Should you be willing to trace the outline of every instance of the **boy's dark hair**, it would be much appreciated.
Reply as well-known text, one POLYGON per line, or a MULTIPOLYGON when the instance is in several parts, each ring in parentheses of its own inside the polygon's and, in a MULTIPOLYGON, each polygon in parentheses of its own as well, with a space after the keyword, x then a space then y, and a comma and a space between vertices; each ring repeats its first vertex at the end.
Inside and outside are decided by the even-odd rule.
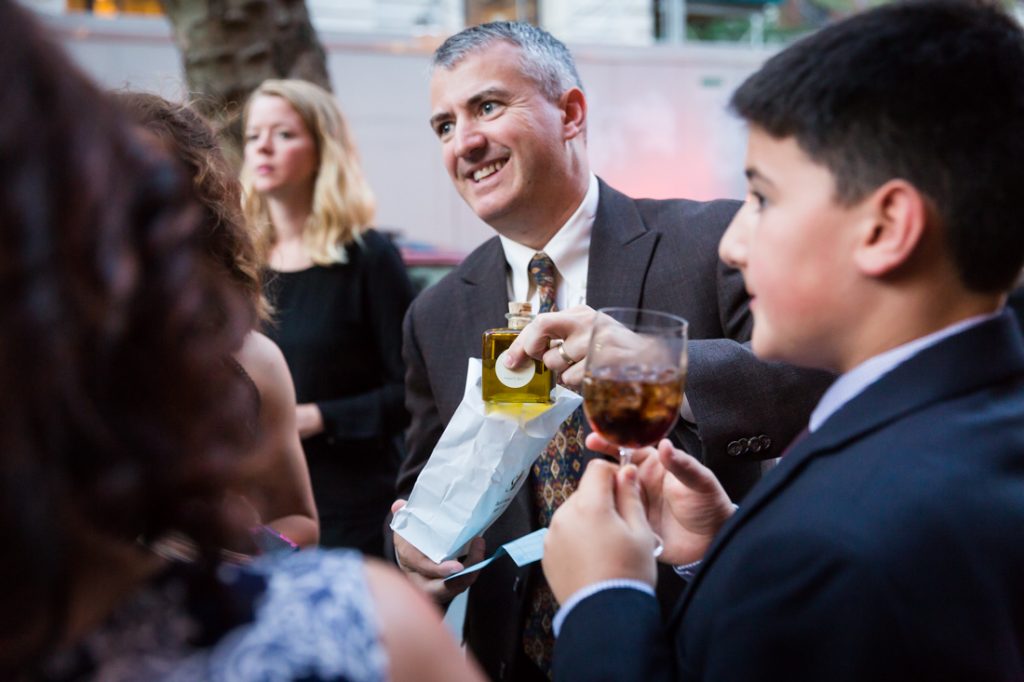
POLYGON ((996 5, 965 0, 922 0, 896 3, 871 10, 816 32, 773 57, 735 92, 730 105, 745 120, 776 138, 793 137, 810 158, 828 168, 835 177, 839 201, 850 205, 892 178, 907 180, 927 197, 946 235, 947 244, 965 285, 976 292, 992 292, 1012 288, 1024 262, 1024 35, 1019 24, 996 5))

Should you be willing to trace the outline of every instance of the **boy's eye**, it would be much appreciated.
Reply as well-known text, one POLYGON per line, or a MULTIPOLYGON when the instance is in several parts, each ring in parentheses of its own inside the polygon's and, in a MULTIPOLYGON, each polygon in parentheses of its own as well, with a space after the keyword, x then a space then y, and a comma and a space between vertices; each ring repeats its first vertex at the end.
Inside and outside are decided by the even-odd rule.
POLYGON ((751 191, 750 194, 754 204, 759 211, 765 209, 767 202, 765 196, 755 191, 751 191))

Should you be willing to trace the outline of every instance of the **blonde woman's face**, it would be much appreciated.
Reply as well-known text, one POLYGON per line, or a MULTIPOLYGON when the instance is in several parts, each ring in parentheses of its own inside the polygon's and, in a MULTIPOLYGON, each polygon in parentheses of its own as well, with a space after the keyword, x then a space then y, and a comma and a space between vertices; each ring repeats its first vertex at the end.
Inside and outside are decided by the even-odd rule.
POLYGON ((252 178, 254 190, 269 197, 287 199, 307 197, 312 202, 312 192, 318 169, 318 161, 315 140, 298 113, 286 99, 277 96, 259 95, 251 103, 246 124, 244 156, 246 169, 252 178))

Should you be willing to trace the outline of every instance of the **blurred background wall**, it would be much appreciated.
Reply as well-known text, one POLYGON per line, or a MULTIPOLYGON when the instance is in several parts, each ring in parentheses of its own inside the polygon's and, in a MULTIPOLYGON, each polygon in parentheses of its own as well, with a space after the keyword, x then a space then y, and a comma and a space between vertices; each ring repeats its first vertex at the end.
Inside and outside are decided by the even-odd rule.
MULTIPOLYGON (((541 24, 568 43, 576 56, 589 101, 589 143, 594 172, 618 188, 637 197, 739 198, 743 193, 742 157, 746 132, 725 109, 731 91, 772 52, 752 31, 752 9, 738 15, 748 28, 738 42, 702 42, 678 36, 667 44, 655 31, 661 18, 644 0, 605 1, 603 14, 581 0, 549 2, 541 24), (570 11, 574 1, 586 11, 570 11)), ((470 19, 516 18, 496 10, 469 18, 461 2, 421 0, 309 0, 309 8, 328 57, 328 67, 334 91, 350 121, 379 204, 378 226, 398 231, 408 238, 468 252, 492 233, 468 210, 451 186, 440 160, 440 146, 429 128, 428 74, 430 53, 442 39, 470 19)), ((70 11, 64 0, 26 0, 40 11, 75 59, 105 87, 152 90, 172 99, 188 99, 179 54, 171 39, 171 30, 154 0, 133 0, 156 9, 148 13, 123 12, 125 2, 95 0, 90 11, 70 11)))

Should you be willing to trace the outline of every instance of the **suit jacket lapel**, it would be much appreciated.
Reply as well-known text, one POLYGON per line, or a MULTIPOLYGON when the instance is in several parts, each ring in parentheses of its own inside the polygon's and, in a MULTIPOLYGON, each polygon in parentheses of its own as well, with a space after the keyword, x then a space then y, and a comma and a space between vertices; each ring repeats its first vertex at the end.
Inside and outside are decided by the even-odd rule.
POLYGON ((614 306, 637 307, 641 304, 646 275, 659 235, 647 229, 633 200, 599 181, 599 202, 591 236, 587 282, 587 304, 593 308, 614 306))
MULTIPOLYGON (((594 308, 612 306, 638 306, 641 302, 646 275, 658 238, 657 233, 647 230, 633 200, 599 181, 599 203, 591 235, 587 281, 587 304, 594 308)), ((508 298, 506 273, 508 268, 499 239, 493 238, 484 244, 479 254, 461 275, 465 287, 462 292, 460 310, 463 320, 471 324, 488 324, 483 329, 504 324, 508 298)))
POLYGON ((673 621, 681 617, 705 575, 713 571, 712 564, 739 528, 766 506, 815 458, 834 452, 866 433, 882 427, 902 416, 958 394, 967 393, 1004 380, 1015 374, 1024 374, 1024 350, 1018 325, 1009 312, 1005 312, 997 318, 983 323, 925 349, 876 381, 829 418, 819 429, 796 444, 777 467, 751 490, 743 504, 720 532, 706 553, 700 570, 683 596, 672 617, 673 621))
MULTIPOLYGON (((504 315, 508 310, 507 265, 499 239, 495 237, 484 244, 474 260, 461 275, 462 280, 465 285, 460 291, 460 299, 451 303, 458 307, 459 329, 475 329, 481 333, 486 329, 506 326, 507 320, 504 315)), ((472 357, 480 357, 481 349, 479 342, 480 336, 467 333, 459 334, 471 346, 462 350, 472 357)))
MULTIPOLYGON (((645 226, 633 200, 599 180, 599 201, 591 234, 588 261, 586 304, 595 309, 614 306, 640 307, 646 275, 659 236, 645 226)), ((584 461, 607 457, 585 448, 584 461)), ((588 434, 592 431, 589 422, 584 420, 584 433, 588 434)))

